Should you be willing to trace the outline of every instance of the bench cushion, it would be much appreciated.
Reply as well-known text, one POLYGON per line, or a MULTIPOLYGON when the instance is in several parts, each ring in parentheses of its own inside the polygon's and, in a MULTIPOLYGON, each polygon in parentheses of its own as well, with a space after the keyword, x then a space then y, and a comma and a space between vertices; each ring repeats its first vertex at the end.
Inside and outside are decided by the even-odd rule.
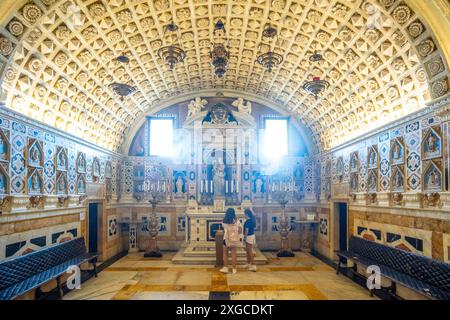
POLYGON ((442 297, 450 298, 450 264, 443 263, 426 257, 402 250, 390 247, 354 236, 349 239, 349 252, 339 252, 338 254, 344 257, 354 260, 358 260, 365 265, 376 265, 380 267, 382 274, 417 291, 423 293, 427 293, 424 289, 430 290, 432 298, 439 299, 442 297))
POLYGON ((12 299, 33 289, 53 279, 66 272, 67 268, 72 265, 78 265, 91 260, 97 256, 88 254, 87 255, 83 238, 79 238, 59 244, 19 257, 0 263, 0 299, 12 299))

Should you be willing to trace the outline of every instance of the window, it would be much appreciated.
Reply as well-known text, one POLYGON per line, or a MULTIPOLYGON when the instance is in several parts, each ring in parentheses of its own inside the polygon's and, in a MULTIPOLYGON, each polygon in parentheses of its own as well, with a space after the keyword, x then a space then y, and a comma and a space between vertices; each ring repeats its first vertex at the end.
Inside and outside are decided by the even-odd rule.
POLYGON ((267 159, 277 159, 284 156, 288 155, 288 136, 287 119, 266 119, 265 122, 264 141, 263 139, 264 157, 267 159))
POLYGON ((173 119, 150 119, 150 155, 155 156, 159 156, 168 157, 173 154, 173 119))

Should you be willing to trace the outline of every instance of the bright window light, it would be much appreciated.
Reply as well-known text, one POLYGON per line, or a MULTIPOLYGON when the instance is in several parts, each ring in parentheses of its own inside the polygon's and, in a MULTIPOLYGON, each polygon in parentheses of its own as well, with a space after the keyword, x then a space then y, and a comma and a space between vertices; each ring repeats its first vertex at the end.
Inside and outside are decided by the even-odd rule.
POLYGON ((264 156, 268 159, 277 159, 288 154, 288 141, 287 120, 283 119, 266 119, 265 123, 264 142, 264 156))
POLYGON ((155 156, 159 156, 168 157, 172 156, 173 152, 173 119, 152 119, 150 122, 150 155, 155 156))

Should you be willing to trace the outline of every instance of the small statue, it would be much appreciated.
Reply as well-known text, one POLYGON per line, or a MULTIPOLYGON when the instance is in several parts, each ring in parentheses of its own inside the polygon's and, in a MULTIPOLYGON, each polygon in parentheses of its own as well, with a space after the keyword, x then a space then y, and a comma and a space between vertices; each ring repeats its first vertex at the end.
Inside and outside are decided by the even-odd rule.
POLYGON ((263 192, 262 187, 262 181, 260 177, 258 177, 255 182, 255 190, 257 194, 259 194, 263 192))
POLYGON ((251 114, 252 106, 250 101, 247 101, 246 105, 245 103, 244 105, 244 100, 243 98, 239 98, 232 103, 232 106, 237 107, 239 112, 242 112, 247 114, 251 114))
POLYGON ((353 169, 357 169, 357 163, 356 156, 354 155, 352 156, 351 167, 353 169))
POLYGON ((187 116, 188 118, 193 116, 202 110, 205 105, 207 104, 207 100, 203 99, 200 97, 196 97, 195 100, 190 101, 189 105, 188 106, 188 114, 187 116))
POLYGON ((39 191, 39 183, 38 179, 37 174, 35 174, 32 176, 31 183, 31 191, 35 192, 39 191))
POLYGON ((6 192, 6 179, 3 173, 0 172, 0 194, 5 194, 6 192))
POLYGON ((38 163, 40 159, 39 151, 37 147, 36 148, 36 144, 34 147, 32 147, 30 155, 30 158, 33 163, 38 163))
POLYGON ((351 188, 352 190, 356 190, 357 186, 356 185, 356 178, 353 176, 351 180, 351 188))
POLYGON ((61 168, 65 168, 66 166, 66 161, 63 151, 61 151, 58 156, 58 163, 59 161, 58 166, 61 168))
POLYGON ((375 190, 376 188, 376 183, 374 175, 371 175, 369 179, 369 189, 371 190, 375 190))
POLYGON ((58 191, 61 193, 65 193, 66 187, 66 182, 64 178, 65 177, 62 177, 59 182, 59 186, 58 191))
POLYGON ((177 192, 175 192, 179 195, 183 193, 183 178, 182 180, 181 176, 178 176, 177 180, 176 181, 176 186, 177 192))
POLYGON ((84 165, 84 160, 83 156, 80 156, 78 161, 78 165, 79 169, 84 170, 85 166, 84 165))
POLYGON ((394 143, 393 155, 393 159, 396 160, 398 160, 400 157, 400 152, 399 148, 400 150, 398 143, 394 143))
POLYGON ((215 160, 214 159, 213 168, 213 175, 214 173, 213 180, 214 188, 213 190, 215 195, 223 195, 224 189, 223 191, 225 173, 222 161, 219 163, 215 160))
POLYGON ((0 134, 0 157, 1 159, 5 159, 6 151, 7 151, 6 149, 6 145, 4 140, 2 136, 0 134))
POLYGON ((398 188, 402 188, 403 184, 402 177, 400 173, 398 171, 396 175, 395 174, 395 179, 394 184, 395 188, 400 189, 398 188))
POLYGON ((437 170, 433 170, 430 175, 430 180, 429 178, 430 186, 435 187, 439 187, 439 176, 437 172, 435 171, 437 170))

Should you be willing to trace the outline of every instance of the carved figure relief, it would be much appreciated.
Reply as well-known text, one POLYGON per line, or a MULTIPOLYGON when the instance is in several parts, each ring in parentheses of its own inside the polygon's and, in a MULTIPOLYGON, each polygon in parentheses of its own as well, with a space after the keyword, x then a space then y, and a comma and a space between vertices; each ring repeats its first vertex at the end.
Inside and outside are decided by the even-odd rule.
POLYGON ((0 194, 7 194, 8 192, 8 177, 4 169, 0 165, 0 194))
POLYGON ((340 157, 337 159, 336 168, 336 172, 337 176, 342 177, 344 173, 344 164, 343 159, 344 158, 340 157))
POLYGON ((9 149, 10 151, 9 145, 10 147, 9 142, 5 133, 0 128, 0 161, 8 161, 9 159, 9 149))
POLYGON ((92 167, 92 175, 94 178, 98 178, 100 175, 100 163, 98 158, 96 157, 94 157, 92 167))
POLYGON ((81 175, 80 175, 77 182, 77 193, 80 194, 85 194, 86 192, 86 185, 84 177, 81 175))
POLYGON ((34 139, 30 139, 30 146, 28 150, 28 164, 29 166, 38 167, 42 166, 43 155, 42 148, 40 144, 37 140, 34 139))
POLYGON ((442 173, 438 165, 434 163, 436 162, 430 161, 426 167, 426 170, 424 171, 423 182, 423 187, 424 191, 442 191, 442 173))
POLYGON ((358 174, 356 173, 352 173, 350 179, 350 187, 352 192, 357 192, 358 190, 358 174))
POLYGON ((441 157, 442 153, 442 140, 439 131, 441 130, 437 128, 431 128, 424 132, 422 146, 423 157, 425 160, 430 159, 438 158, 441 157))
POLYGON ((247 114, 251 114, 252 106, 251 102, 249 101, 248 100, 245 104, 243 98, 239 98, 233 102, 232 105, 232 106, 237 107, 239 112, 242 112, 247 114))
POLYGON ((405 150, 404 146, 403 139, 399 138, 397 138, 391 141, 391 161, 392 165, 397 165, 404 164, 405 158, 405 150))
POLYGON ((58 178, 57 181, 56 186, 57 194, 67 194, 67 179, 65 175, 66 174, 61 173, 58 178))
POLYGON ((358 172, 359 165, 358 152, 354 152, 351 154, 350 167, 350 172, 358 172))
POLYGON ((395 167, 393 171, 392 182, 392 187, 393 191, 398 192, 403 192, 404 190, 404 175, 402 172, 402 167, 395 167))
POLYGON ((176 186, 176 191, 177 195, 181 195, 185 192, 183 190, 184 188, 184 182, 183 178, 179 175, 177 179, 175 184, 176 186))
POLYGON ((105 178, 111 178, 112 176, 112 168, 111 161, 107 161, 105 167, 105 178))
POLYGON ((56 159, 57 165, 57 170, 62 171, 67 171, 68 167, 68 161, 67 154, 65 148, 61 147, 58 147, 58 151, 56 159))
POLYGON ((377 192, 378 190, 378 178, 376 172, 372 170, 369 171, 368 186, 369 192, 377 192))
POLYGON ((80 173, 85 173, 86 171, 86 162, 84 153, 79 152, 81 153, 78 154, 77 163, 77 172, 80 173))
POLYGON ((42 179, 39 173, 36 169, 35 169, 31 171, 31 175, 28 178, 28 193, 31 194, 40 194, 42 191, 42 179))
POLYGON ((378 153, 375 147, 374 148, 373 146, 369 148, 368 157, 368 168, 371 169, 377 169, 378 167, 378 153))
POLYGON ((187 118, 191 117, 200 112, 207 103, 207 100, 203 99, 200 97, 196 97, 195 100, 190 101, 190 102, 188 105, 188 113, 187 118))

